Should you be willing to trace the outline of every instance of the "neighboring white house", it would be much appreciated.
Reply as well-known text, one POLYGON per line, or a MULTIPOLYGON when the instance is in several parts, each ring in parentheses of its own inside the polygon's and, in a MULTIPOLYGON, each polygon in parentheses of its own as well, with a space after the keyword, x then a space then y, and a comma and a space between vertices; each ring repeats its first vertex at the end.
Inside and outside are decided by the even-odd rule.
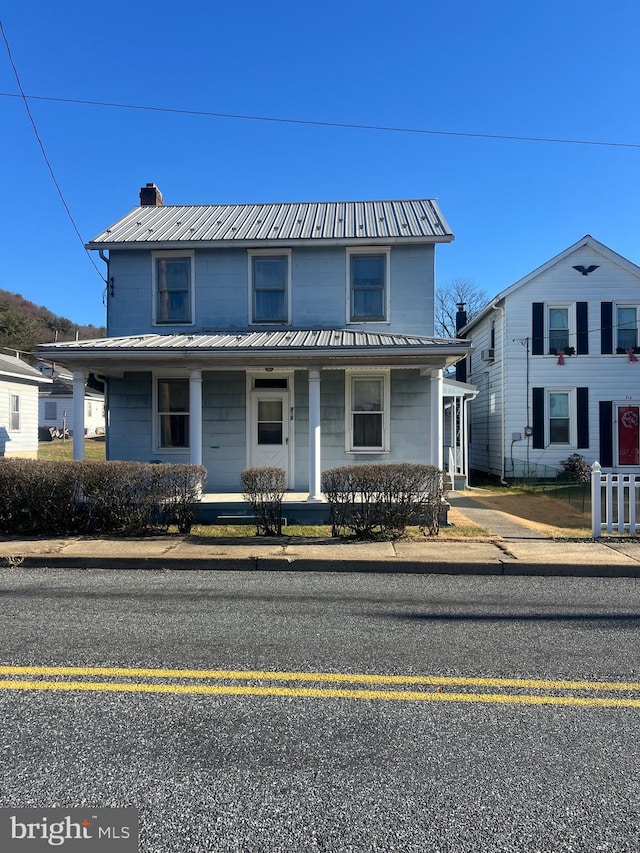
POLYGON ((575 452, 611 470, 640 473, 640 315, 640 268, 588 235, 497 295, 482 311, 461 329, 460 334, 472 342, 473 352, 466 359, 466 378, 477 387, 477 398, 471 403, 470 468, 507 480, 526 471, 539 476, 561 468, 561 462, 575 452))
MULTIPOLYGON (((74 403, 81 412, 84 375, 90 371, 107 382, 107 459, 203 463, 208 472, 207 489, 216 492, 241 492, 241 473, 247 467, 271 465, 285 469, 289 489, 308 492, 310 501, 321 501, 320 478, 322 469, 362 462, 424 462, 443 467, 443 371, 468 353, 468 342, 434 337, 434 269, 436 244, 452 242, 453 234, 433 199, 386 201, 227 205, 165 206, 157 186, 148 183, 140 192, 140 205, 94 238, 86 247, 108 257, 107 339, 40 345, 40 356, 73 369, 74 403)), ((82 447, 74 441, 74 456, 81 459, 82 447)))
MULTIPOLYGON (((37 367, 43 375, 50 375, 52 383, 41 388, 39 394, 39 426, 41 436, 48 431, 51 435, 62 434, 65 430, 72 434, 74 426, 73 391, 73 378, 71 372, 66 369, 40 363, 37 367)), ((90 437, 105 434, 105 412, 104 393, 86 385, 84 396, 84 435, 90 437)))
POLYGON ((0 353, 0 457, 14 457, 37 458, 38 446, 38 390, 41 385, 51 384, 51 379, 45 377, 37 370, 18 358, 0 353))

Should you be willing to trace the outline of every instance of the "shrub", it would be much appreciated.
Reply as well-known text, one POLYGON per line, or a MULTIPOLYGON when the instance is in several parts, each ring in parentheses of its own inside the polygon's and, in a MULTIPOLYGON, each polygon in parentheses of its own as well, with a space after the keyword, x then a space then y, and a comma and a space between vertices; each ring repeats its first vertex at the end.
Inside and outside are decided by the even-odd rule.
POLYGON ((570 455, 567 459, 560 461, 563 470, 571 475, 571 479, 577 483, 586 483, 590 481, 591 473, 591 467, 585 458, 580 454, 575 453, 570 455))
POLYGON ((284 470, 276 467, 258 467, 243 470, 241 477, 245 498, 251 506, 256 519, 257 534, 281 536, 282 531, 281 503, 286 486, 286 476, 284 470))
POLYGON ((335 537, 348 530, 359 538, 372 538, 378 535, 397 537, 402 535, 410 524, 417 524, 431 535, 436 535, 439 531, 442 502, 445 495, 443 472, 433 466, 407 463, 355 465, 326 470, 322 475, 322 490, 329 502, 332 533, 335 537))
POLYGON ((12 535, 59 535, 69 533, 85 533, 138 535, 177 524, 181 532, 188 532, 192 523, 194 505, 200 498, 206 479, 206 470, 200 466, 182 465, 158 465, 128 462, 47 462, 31 460, 3 459, 0 463, 0 533, 12 535))

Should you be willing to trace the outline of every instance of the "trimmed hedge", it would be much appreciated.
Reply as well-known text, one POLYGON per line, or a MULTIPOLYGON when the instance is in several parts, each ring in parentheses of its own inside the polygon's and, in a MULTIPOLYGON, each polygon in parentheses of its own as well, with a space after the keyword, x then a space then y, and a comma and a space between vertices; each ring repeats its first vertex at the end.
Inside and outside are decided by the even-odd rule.
POLYGON ((3 458, 0 463, 0 534, 10 535, 108 534, 139 535, 159 530, 166 530, 170 524, 176 524, 182 534, 190 531, 194 515, 194 506, 200 499, 206 480, 206 471, 202 466, 124 462, 59 462, 3 458))
POLYGON ((246 469, 240 474, 245 498, 252 508, 256 520, 257 534, 280 536, 282 532, 281 504, 286 485, 286 475, 283 469, 266 466, 246 469))
POLYGON ((348 531, 360 538, 374 538, 378 535, 396 537, 401 536, 409 525, 416 524, 433 536, 439 532, 442 503, 446 494, 444 486, 444 472, 433 466, 409 463, 391 463, 387 464, 369 464, 345 466, 328 470, 322 473, 322 490, 330 504, 332 534, 336 536, 348 531))

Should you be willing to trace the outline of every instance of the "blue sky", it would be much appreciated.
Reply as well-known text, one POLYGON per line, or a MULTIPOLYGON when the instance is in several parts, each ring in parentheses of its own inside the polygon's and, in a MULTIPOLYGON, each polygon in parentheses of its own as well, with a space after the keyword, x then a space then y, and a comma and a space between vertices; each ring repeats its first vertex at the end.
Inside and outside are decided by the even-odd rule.
MULTIPOLYGON (((26 95, 337 123, 399 127, 448 132, 632 143, 639 147, 577 145, 327 127, 29 100, 31 112, 62 193, 85 243, 136 205, 140 186, 155 181, 168 204, 191 204, 436 197, 457 238, 437 251, 437 283, 465 278, 493 296, 588 233, 640 265, 640 50, 640 4, 635 0, 536 0, 417 1, 329 0, 314 5, 297 2, 178 3, 112 0, 107 6, 79 1, 5 3, 1 13, 4 31, 26 95)), ((0 42, 1 177, 2 240, 0 286, 81 324, 103 324, 102 281, 86 255, 61 203, 21 100, 10 96, 19 92, 4 42, 0 42)))

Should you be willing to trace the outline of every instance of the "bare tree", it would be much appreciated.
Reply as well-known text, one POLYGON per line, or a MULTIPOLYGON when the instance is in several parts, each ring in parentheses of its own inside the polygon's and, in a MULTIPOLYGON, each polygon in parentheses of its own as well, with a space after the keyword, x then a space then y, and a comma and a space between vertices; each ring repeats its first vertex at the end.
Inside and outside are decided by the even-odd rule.
POLYGON ((435 303, 435 333, 437 337, 446 338, 456 338, 456 315, 459 304, 464 304, 464 309, 467 313, 467 320, 471 320, 488 302, 488 296, 486 292, 478 287, 471 281, 467 279, 457 279, 438 288, 436 292, 435 303))

